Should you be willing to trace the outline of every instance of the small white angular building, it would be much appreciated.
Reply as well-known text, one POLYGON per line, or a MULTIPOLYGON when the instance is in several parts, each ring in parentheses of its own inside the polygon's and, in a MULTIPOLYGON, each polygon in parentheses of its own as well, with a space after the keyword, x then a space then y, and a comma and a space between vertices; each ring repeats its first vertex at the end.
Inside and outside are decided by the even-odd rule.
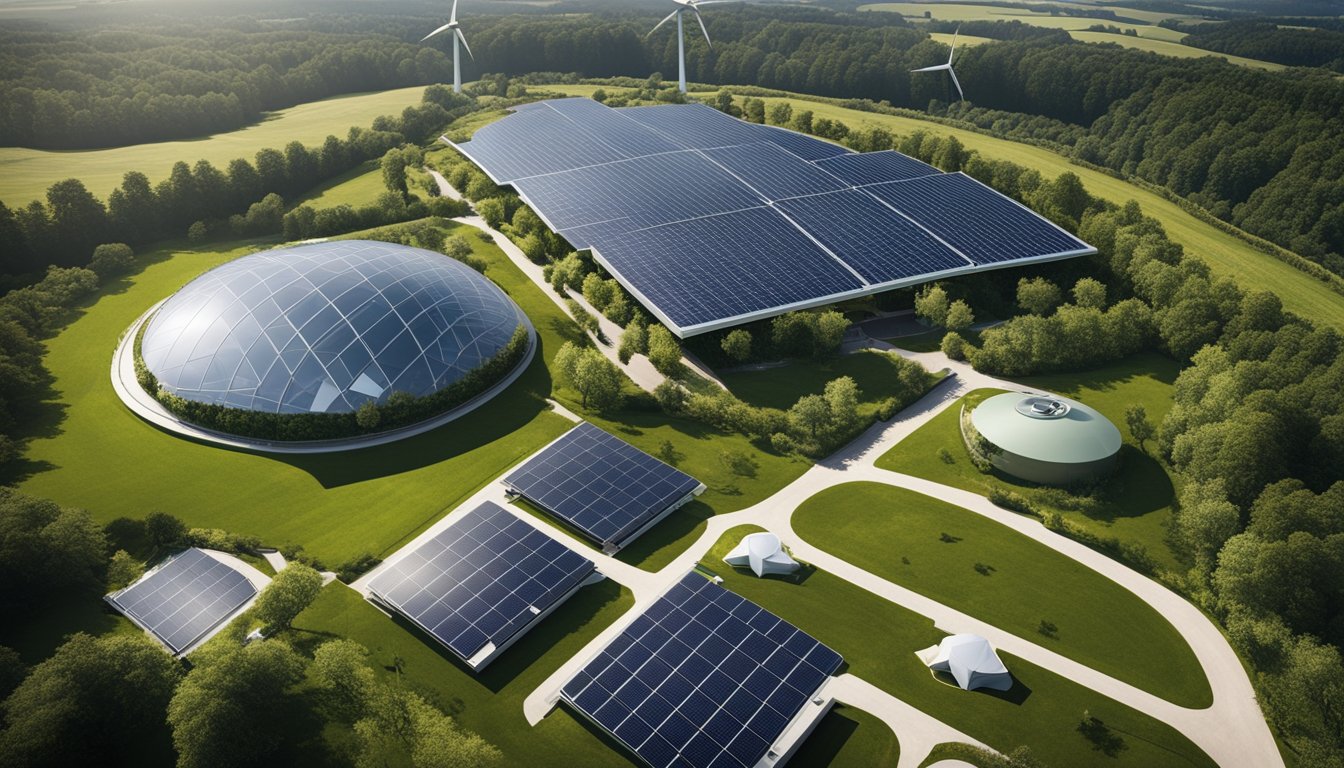
POLYGON ((775 534, 767 532, 759 532, 747 535, 723 560, 733 567, 749 567, 757 576, 790 574, 801 566, 785 552, 779 539, 775 534))
POLYGON ((987 640, 977 635, 969 634, 959 634, 946 637, 937 645, 924 649, 916 654, 930 669, 951 674, 961 688, 967 690, 986 688, 1003 691, 1011 689, 1013 682, 1012 677, 987 640))

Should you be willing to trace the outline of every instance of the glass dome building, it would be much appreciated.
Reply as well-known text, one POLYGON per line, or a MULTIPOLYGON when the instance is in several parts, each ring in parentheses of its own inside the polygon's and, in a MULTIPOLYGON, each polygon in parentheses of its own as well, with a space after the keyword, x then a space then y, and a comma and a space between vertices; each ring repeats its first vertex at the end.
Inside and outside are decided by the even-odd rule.
POLYGON ((1067 485, 1099 479, 1114 470, 1122 443, 1120 431, 1101 413, 1080 402, 1057 396, 1032 396, 1015 391, 991 396, 978 405, 963 422, 964 434, 972 451, 984 455, 995 468, 1021 479, 1048 485, 1067 485))
POLYGON ((282 414, 351 412, 367 401, 382 403, 395 391, 426 397, 452 384, 506 348, 525 317, 515 303, 487 278, 461 263, 434 252, 390 243, 354 240, 310 244, 252 254, 214 268, 186 285, 161 305, 146 325, 139 347, 142 361, 163 388, 183 399, 246 410, 282 414))

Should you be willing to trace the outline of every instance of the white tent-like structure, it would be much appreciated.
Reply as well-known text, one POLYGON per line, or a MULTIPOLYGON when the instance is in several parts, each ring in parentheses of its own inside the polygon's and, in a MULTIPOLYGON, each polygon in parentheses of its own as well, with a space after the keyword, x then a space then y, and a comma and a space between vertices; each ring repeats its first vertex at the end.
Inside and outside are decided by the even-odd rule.
POLYGON ((1013 684, 1012 677, 987 640, 977 635, 969 634, 959 634, 946 637, 939 644, 920 651, 916 654, 930 669, 950 673, 961 688, 967 690, 986 688, 1003 691, 1009 690, 1013 684))
POLYGON ((749 567, 759 577, 772 574, 776 575, 792 573, 801 566, 785 552, 779 539, 775 534, 767 532, 759 532, 747 535, 723 560, 733 567, 749 567))

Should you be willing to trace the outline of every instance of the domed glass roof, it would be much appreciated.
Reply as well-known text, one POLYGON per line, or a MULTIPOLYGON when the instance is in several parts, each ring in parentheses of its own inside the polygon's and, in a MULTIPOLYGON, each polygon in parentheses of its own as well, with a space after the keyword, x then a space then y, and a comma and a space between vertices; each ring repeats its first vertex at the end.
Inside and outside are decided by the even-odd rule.
POLYGON ((421 249, 373 241, 334 241, 256 253, 219 266, 187 284, 158 308, 143 334, 140 353, 147 367, 170 392, 189 400, 256 411, 285 413, 350 412, 369 400, 383 402, 395 391, 425 397, 455 382, 503 349, 525 318, 513 301, 484 276, 451 258, 421 249))
POLYGON ((997 446, 1013 454, 1042 461, 1064 464, 1086 463, 1103 460, 1115 455, 1121 447, 1122 439, 1120 432, 1104 415, 1084 404, 1071 399, 1055 396, 1044 398, 1010 392, 993 396, 980 403, 971 413, 971 423, 981 435, 997 446))

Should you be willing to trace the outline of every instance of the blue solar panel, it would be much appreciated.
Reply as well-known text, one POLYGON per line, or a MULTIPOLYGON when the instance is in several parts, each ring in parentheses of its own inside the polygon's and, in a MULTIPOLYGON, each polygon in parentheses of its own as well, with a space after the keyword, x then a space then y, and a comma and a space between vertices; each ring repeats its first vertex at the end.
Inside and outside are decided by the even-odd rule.
POLYGON ((459 149, 501 183, 524 177, 567 170, 627 158, 626 154, 577 128, 573 122, 552 108, 521 111, 477 130, 471 141, 457 145, 459 149))
POLYGON ((849 185, 806 161, 774 144, 765 141, 751 144, 702 150, 704 154, 748 185, 767 201, 842 189, 849 185))
POLYGON ((895 151, 888 150, 870 153, 840 155, 816 161, 818 166, 856 186, 915 178, 942 173, 937 168, 895 151))
POLYGON ((176 555, 125 589, 107 596, 108 601, 135 622, 155 636, 175 654, 180 654, 224 621, 257 594, 257 589, 243 574, 199 549, 192 548, 176 555))
POLYGON ((623 219, 629 220, 626 228, 644 227, 762 205, 759 196, 720 167, 697 152, 681 151, 661 154, 520 180, 514 185, 537 208, 545 212, 547 220, 562 234, 570 228, 623 219))
POLYGON ((816 161, 827 158, 851 154, 851 151, 844 147, 787 129, 771 126, 757 126, 760 138, 780 146, 805 160, 816 161))
POLYGON ((372 598, 401 614, 467 662, 491 644, 498 649, 575 589, 596 569, 593 563, 496 505, 487 501, 382 570, 369 584, 372 598))
POLYGON ((685 332, 696 326, 804 302, 821 303, 836 295, 862 288, 864 283, 773 209, 759 208, 614 235, 593 246, 602 261, 660 317, 685 332))
POLYGON ((617 111, 635 121, 652 128, 683 147, 699 149, 752 143, 763 140, 757 126, 743 122, 704 104, 684 104, 622 108, 617 111))
POLYGON ((584 422, 541 451, 504 479, 506 486, 605 546, 620 547, 643 527, 700 487, 700 482, 589 423, 584 422))
POLYGON ((964 174, 958 173, 924 177, 906 181, 869 186, 864 189, 917 221, 979 265, 994 264, 1029 258, 1092 252, 1091 247, 1035 213, 964 174))
POLYGON ((628 157, 636 157, 678 150, 684 148, 648 127, 633 120, 620 111, 612 109, 588 98, 570 98, 544 102, 557 112, 573 122, 575 130, 593 136, 628 157))
POLYGON ((812 234, 834 253, 838 254, 867 280, 875 284, 911 278, 919 275, 969 267, 970 263, 916 225, 863 191, 851 189, 843 191, 782 201, 774 205, 812 234))
POLYGON ((562 688, 563 699, 615 737, 650 766, 726 766, 753 768, 831 674, 841 667, 841 656, 781 618, 691 572, 633 621, 562 688))

